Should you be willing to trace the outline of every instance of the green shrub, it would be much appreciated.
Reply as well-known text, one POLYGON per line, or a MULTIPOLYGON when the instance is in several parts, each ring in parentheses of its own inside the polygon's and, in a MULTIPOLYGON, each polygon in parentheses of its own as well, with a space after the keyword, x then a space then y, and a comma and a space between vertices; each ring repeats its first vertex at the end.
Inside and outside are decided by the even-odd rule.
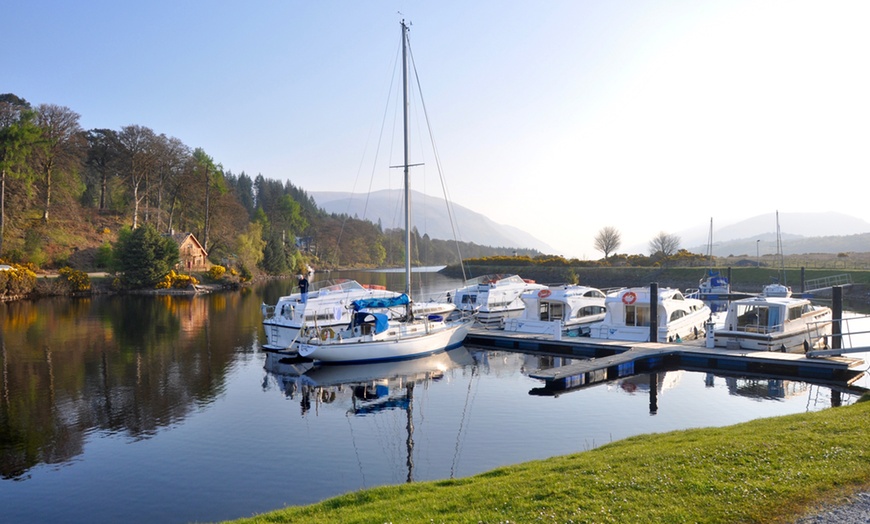
POLYGON ((106 242, 101 245, 97 250, 95 258, 95 264, 97 268, 105 269, 111 267, 112 263, 112 248, 110 243, 106 242))

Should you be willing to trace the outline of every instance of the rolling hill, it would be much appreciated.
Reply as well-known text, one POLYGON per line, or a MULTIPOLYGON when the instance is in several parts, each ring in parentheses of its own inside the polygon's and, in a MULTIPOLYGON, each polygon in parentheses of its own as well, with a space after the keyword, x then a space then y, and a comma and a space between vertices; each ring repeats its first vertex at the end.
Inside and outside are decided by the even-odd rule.
MULTIPOLYGON (((496 223, 483 215, 461 206, 453 205, 453 211, 456 234, 454 235, 446 204, 443 199, 412 191, 412 222, 421 235, 427 234, 432 238, 446 240, 456 239, 485 246, 505 248, 528 248, 537 250, 543 253, 555 253, 555 249, 526 232, 514 227, 496 223)), ((366 195, 343 192, 314 192, 308 193, 321 208, 330 213, 343 214, 381 224, 384 229, 404 227, 402 204, 402 190, 381 190, 370 193, 367 200, 366 195)))

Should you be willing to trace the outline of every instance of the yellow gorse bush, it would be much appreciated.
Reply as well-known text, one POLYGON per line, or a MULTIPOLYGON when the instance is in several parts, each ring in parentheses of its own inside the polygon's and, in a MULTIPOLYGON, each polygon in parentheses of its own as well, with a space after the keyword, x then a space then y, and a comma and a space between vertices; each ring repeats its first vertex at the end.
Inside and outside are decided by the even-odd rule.
POLYGON ((199 281, 195 277, 188 275, 176 273, 173 269, 168 274, 164 276, 162 280, 155 285, 156 289, 171 289, 169 288, 184 289, 192 285, 198 285, 199 281))
POLYGON ((11 269, 0 271, 0 296, 22 296, 31 293, 36 285, 37 277, 36 273, 30 268, 26 266, 15 264, 10 264, 11 269))
POLYGON ((91 284, 89 276, 84 272, 69 267, 65 267, 58 270, 59 278, 66 282, 68 287, 71 292, 81 292, 91 290, 91 284))

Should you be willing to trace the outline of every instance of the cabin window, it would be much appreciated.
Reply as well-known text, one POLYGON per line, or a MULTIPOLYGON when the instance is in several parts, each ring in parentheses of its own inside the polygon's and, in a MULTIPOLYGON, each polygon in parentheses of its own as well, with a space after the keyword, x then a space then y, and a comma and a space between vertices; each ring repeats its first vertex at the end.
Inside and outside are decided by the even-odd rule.
POLYGON ((804 306, 799 306, 795 307, 788 308, 788 321, 796 320, 801 318, 804 311, 804 306))
POLYGON ((561 320, 563 317, 563 305, 559 303, 551 303, 549 311, 549 321, 557 320, 561 320))
POLYGON ((670 321, 675 321, 687 315, 687 312, 682 310, 677 310, 672 313, 670 317, 670 321))
POLYGON ((625 308, 625 326, 650 326, 650 312, 649 307, 643 307, 628 305, 625 308))
POLYGON ((476 304, 477 300, 476 302, 477 295, 463 295, 462 298, 461 303, 464 304, 476 304))
POLYGON ((580 318, 588 316, 597 315, 605 312, 604 306, 585 306, 579 310, 577 314, 577 318, 580 318))
POLYGON ((737 329, 752 332, 767 332, 783 323, 783 312, 781 308, 773 307, 751 305, 751 306, 738 306, 737 329))

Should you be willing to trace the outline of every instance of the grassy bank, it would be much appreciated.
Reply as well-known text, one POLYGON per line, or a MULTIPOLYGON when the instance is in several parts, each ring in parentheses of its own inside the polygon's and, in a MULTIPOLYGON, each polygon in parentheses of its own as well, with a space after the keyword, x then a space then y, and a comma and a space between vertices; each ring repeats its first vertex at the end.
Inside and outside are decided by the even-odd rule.
POLYGON ((277 522, 339 522, 343 523, 426 522, 790 522, 822 503, 855 491, 870 488, 870 452, 867 448, 870 423, 870 401, 817 412, 757 420, 724 428, 699 429, 633 437, 581 453, 507 467, 464 479, 419 483, 371 489, 334 498, 309 506, 293 507, 239 521, 246 523, 277 522))

